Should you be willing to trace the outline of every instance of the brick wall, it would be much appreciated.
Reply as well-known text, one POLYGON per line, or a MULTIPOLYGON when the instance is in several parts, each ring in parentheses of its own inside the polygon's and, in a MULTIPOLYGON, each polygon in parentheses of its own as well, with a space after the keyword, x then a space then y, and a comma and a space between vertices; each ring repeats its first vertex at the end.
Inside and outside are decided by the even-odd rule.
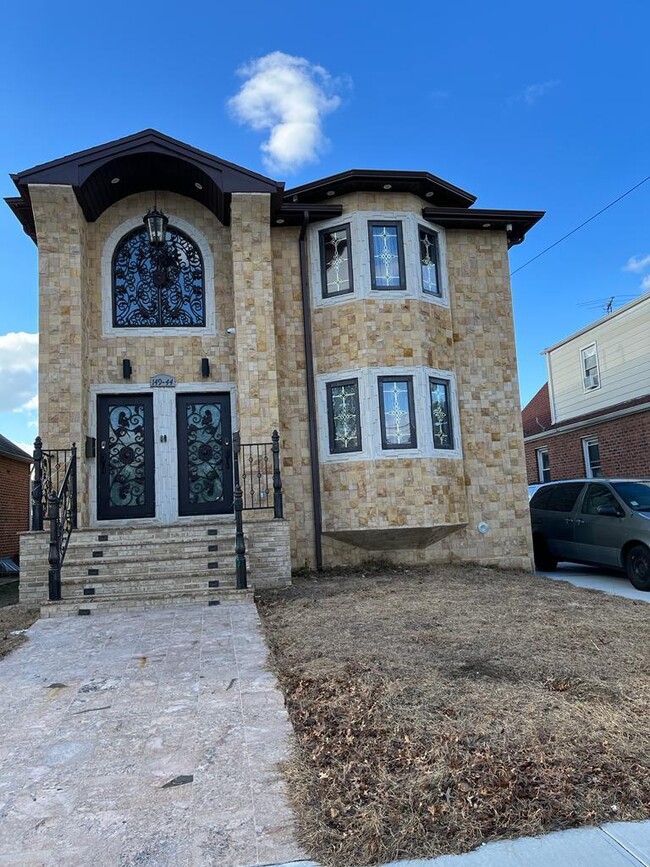
POLYGON ((541 438, 525 444, 527 473, 529 485, 539 482, 536 454, 537 449, 547 447, 549 452, 551 479, 584 478, 585 472, 582 439, 588 437, 598 437, 603 477, 650 477, 650 410, 598 424, 590 424, 579 429, 541 438))
POLYGON ((29 529, 29 464, 0 455, 0 558, 9 557, 17 561, 19 552, 19 534, 29 529))

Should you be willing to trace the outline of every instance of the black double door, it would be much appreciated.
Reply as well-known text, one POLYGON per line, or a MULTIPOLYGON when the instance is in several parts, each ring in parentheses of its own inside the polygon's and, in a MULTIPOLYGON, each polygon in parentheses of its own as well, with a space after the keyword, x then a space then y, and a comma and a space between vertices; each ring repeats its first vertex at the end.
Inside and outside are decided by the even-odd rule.
POLYGON ((175 455, 168 434, 157 429, 152 394, 133 394, 98 397, 98 520, 156 517, 156 472, 170 473, 164 461, 177 461, 178 491, 177 512, 179 516, 219 514, 232 512, 233 494, 230 395, 201 393, 175 395, 177 449, 175 455), (158 438, 165 445, 159 453, 159 466, 156 468, 155 442, 158 438))

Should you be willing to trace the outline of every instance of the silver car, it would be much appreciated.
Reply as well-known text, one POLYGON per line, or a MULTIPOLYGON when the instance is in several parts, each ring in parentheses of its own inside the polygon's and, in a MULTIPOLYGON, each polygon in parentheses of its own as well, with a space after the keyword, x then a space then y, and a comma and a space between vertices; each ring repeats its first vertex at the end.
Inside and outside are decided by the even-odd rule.
POLYGON ((623 570, 636 589, 650 591, 650 480, 593 479, 588 480, 572 480, 548 483, 535 492, 530 502, 535 561, 537 568, 543 571, 553 571, 561 560, 623 570))

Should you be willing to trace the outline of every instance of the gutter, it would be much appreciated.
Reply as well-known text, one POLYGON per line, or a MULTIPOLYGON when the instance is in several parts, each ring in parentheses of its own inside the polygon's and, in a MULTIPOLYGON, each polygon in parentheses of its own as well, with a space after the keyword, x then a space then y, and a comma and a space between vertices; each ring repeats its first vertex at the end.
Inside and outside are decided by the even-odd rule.
POLYGON ((309 211, 305 208, 299 238, 299 251, 305 357, 305 366, 307 393, 310 456, 314 525, 314 538, 316 569, 320 572, 323 568, 322 545, 322 507, 319 472, 318 434, 316 419, 315 379, 314 374, 310 295, 307 273, 307 258, 305 236, 310 216, 309 211))
POLYGON ((547 430, 538 434, 534 434, 524 438, 524 443, 534 442, 538 441, 559 435, 563 433, 597 425, 613 420, 638 413, 650 410, 650 402, 626 409, 620 410, 603 415, 577 422, 561 425, 547 430))

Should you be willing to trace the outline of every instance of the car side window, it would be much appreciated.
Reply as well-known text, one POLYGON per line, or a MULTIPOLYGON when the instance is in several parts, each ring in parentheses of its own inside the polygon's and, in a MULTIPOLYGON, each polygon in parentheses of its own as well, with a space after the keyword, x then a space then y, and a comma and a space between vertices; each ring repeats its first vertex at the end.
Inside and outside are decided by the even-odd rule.
POLYGON ((552 487, 542 487, 534 494, 530 503, 530 507, 536 509, 546 509, 548 500, 553 489, 552 487))
POLYGON ((620 507, 615 497, 609 489, 605 485, 599 484, 591 484, 588 489, 584 499, 581 511, 585 514, 592 515, 599 515, 599 507, 605 505, 615 507, 620 513, 620 507))
POLYGON ((573 483, 561 484, 554 487, 545 508, 550 511, 564 512, 567 513, 572 511, 579 495, 583 487, 583 482, 573 483))

